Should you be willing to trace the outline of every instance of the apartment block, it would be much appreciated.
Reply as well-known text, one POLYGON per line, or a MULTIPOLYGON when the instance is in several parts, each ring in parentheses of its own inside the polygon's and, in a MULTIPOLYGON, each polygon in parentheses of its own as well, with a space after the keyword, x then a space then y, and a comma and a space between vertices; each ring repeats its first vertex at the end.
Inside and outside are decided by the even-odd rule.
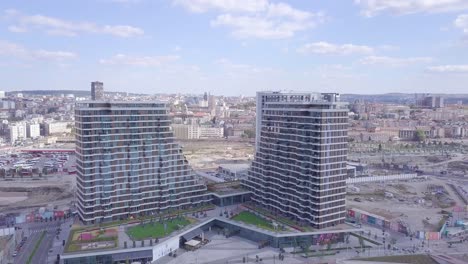
POLYGON ((27 124, 27 137, 30 138, 36 138, 40 136, 40 124, 34 123, 31 123, 27 124))
POLYGON ((252 200, 260 206, 276 214, 285 216, 304 224, 317 228, 324 228, 333 226, 343 223, 345 219, 345 201, 347 169, 346 165, 348 148, 348 109, 346 103, 340 102, 338 94, 328 93, 259 92, 257 92, 256 143, 256 154, 251 167, 247 173, 247 179, 243 181, 243 185, 252 192, 252 200))
POLYGON ((197 177, 185 158, 179 145, 174 142, 174 136, 170 127, 171 123, 166 104, 158 102, 137 102, 133 101, 119 102, 93 101, 77 102, 75 110, 76 134, 77 177, 77 195, 79 216, 84 223, 92 223, 117 220, 140 216, 157 214, 169 210, 188 208, 209 203, 211 199, 206 193, 206 186, 199 182, 197 177))
POLYGON ((91 99, 94 100, 102 100, 104 96, 104 89, 103 84, 102 82, 94 81, 96 82, 91 82, 91 99))

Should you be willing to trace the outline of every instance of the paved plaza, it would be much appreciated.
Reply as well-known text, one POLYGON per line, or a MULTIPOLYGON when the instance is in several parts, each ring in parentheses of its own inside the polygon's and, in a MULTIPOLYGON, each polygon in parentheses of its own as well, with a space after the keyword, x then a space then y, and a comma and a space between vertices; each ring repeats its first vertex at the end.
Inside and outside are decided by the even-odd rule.
POLYGON ((186 251, 182 249, 177 249, 177 257, 175 258, 167 256, 155 263, 174 264, 184 263, 189 264, 214 264, 237 263, 243 263, 243 258, 246 257, 246 263, 255 263, 256 257, 257 256, 262 259, 262 263, 266 264, 283 263, 293 264, 308 263, 306 259, 299 256, 292 257, 289 255, 282 261, 278 260, 279 250, 268 247, 258 250, 258 243, 253 242, 236 236, 227 238, 214 232, 209 232, 206 237, 211 240, 208 244, 195 251, 186 251))

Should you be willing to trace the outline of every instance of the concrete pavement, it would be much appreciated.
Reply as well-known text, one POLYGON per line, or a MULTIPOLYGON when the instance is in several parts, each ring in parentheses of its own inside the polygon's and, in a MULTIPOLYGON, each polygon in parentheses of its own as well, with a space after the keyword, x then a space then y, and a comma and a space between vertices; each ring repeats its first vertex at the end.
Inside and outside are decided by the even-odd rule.
POLYGON ((35 246, 41 235, 41 233, 37 232, 39 233, 34 233, 29 236, 22 248, 18 253, 18 254, 15 258, 13 263, 16 264, 25 264, 27 261, 35 246))

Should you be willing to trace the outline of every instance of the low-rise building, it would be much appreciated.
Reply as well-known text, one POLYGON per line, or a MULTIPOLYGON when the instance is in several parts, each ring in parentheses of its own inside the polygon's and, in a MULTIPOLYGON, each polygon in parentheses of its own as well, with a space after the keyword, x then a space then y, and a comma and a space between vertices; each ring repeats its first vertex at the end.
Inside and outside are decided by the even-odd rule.
POLYGON ((215 127, 205 126, 193 125, 173 124, 172 127, 175 137, 179 139, 186 140, 195 139, 218 138, 222 138, 224 135, 224 127, 215 127))
POLYGON ((68 127, 69 123, 67 122, 52 122, 48 123, 45 123, 45 133, 46 135, 50 135, 64 133, 69 133, 71 132, 71 128, 68 127))

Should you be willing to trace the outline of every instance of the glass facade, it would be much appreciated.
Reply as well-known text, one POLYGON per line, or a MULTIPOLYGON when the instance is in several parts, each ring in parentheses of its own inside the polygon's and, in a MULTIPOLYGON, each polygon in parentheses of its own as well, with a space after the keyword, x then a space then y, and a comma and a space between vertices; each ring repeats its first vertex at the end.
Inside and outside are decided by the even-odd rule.
POLYGON ((326 94, 259 92, 257 96, 257 131, 256 154, 247 178, 243 183, 253 193, 252 200, 260 205, 277 214, 291 218, 299 222, 318 228, 330 227, 344 222, 345 216, 346 170, 348 135, 347 137, 348 119, 348 111, 346 104, 339 102, 338 94, 326 94))
POLYGON ((147 102, 115 102, 91 101, 77 103, 75 114, 77 170, 77 188, 78 212, 83 222, 92 224, 98 222, 118 220, 127 218, 160 213, 167 210, 187 208, 211 202, 210 196, 206 194, 206 186, 200 183, 183 155, 181 147, 174 140, 174 136, 170 126, 170 120, 165 103, 147 102))

